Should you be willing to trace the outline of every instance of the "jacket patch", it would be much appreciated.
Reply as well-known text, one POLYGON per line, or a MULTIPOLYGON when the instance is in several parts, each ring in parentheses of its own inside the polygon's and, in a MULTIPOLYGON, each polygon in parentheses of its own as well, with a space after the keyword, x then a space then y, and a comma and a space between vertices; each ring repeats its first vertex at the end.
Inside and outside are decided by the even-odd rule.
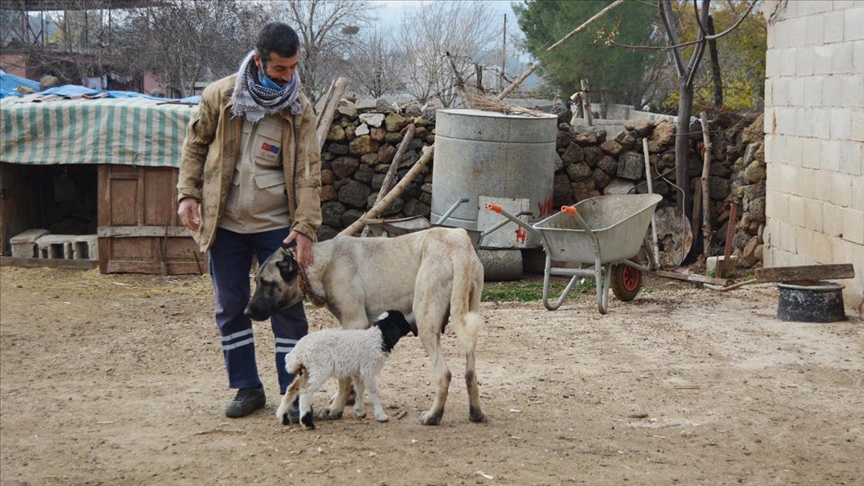
POLYGON ((262 144, 262 150, 266 152, 270 152, 276 155, 278 155, 280 151, 280 147, 275 145, 270 144, 266 142, 262 144))

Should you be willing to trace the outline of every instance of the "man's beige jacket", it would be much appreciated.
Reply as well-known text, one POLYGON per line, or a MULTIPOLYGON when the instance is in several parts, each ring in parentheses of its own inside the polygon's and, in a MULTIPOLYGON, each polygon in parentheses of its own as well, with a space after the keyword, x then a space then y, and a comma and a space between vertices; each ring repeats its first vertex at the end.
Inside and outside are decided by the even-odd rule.
MULTIPOLYGON (((203 252, 212 246, 216 230, 225 210, 237 160, 240 154, 243 116, 231 117, 232 97, 236 74, 213 83, 204 90, 197 114, 190 120, 182 152, 177 189, 178 201, 190 196, 200 202, 201 224, 198 231, 192 234, 203 252)), ((282 143, 283 166, 290 214, 292 218, 291 229, 308 236, 313 242, 317 240, 317 230, 322 221, 320 202, 320 152, 316 132, 316 119, 309 100, 301 94, 302 111, 300 115, 291 115, 289 107, 279 112, 286 122, 282 143)))

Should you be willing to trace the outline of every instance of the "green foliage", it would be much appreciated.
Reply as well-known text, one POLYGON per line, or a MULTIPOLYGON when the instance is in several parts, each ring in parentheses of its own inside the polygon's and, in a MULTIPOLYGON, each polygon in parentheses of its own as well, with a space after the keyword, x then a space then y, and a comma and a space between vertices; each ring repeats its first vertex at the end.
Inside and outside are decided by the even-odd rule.
MULTIPOLYGON (((644 2, 625 2, 551 52, 546 49, 610 4, 613 0, 523 0, 522 4, 513 5, 519 25, 525 35, 524 48, 538 59, 540 74, 566 98, 578 90, 581 79, 589 79, 591 91, 603 91, 607 101, 638 104, 646 89, 646 73, 659 57, 665 56, 657 50, 640 50, 613 46, 612 42, 625 45, 651 45, 656 9, 644 2)), ((600 101, 596 95, 591 101, 600 101)))
MULTIPOLYGON (((767 43, 767 24, 757 4, 738 27, 728 34, 716 40, 723 88, 723 108, 732 111, 742 111, 760 109, 764 106, 764 86, 767 43)), ((728 2, 722 1, 711 2, 711 14, 714 20, 716 34, 722 32, 734 25, 749 5, 750 0, 733 0, 728 2)), ((700 65, 694 85, 694 106, 713 106, 710 56, 707 48, 700 65)), ((675 8, 679 18, 678 30, 681 42, 694 41, 699 31, 693 13, 692 4, 684 0, 679 0, 675 8)), ((679 92, 674 88, 661 103, 662 108, 677 110, 679 99, 679 92)), ((688 60, 692 54, 693 46, 683 48, 683 53, 688 60)))
MULTIPOLYGON (((542 301, 543 280, 542 279, 526 279, 510 282, 487 282, 484 287, 482 301, 514 301, 523 302, 542 301)), ((566 286, 570 278, 553 278, 550 282, 549 292, 547 297, 551 300, 557 299, 566 286)), ((573 287, 568 295, 568 300, 574 300, 579 298, 580 291, 586 289, 595 289, 595 282, 593 278, 584 278, 573 287)))

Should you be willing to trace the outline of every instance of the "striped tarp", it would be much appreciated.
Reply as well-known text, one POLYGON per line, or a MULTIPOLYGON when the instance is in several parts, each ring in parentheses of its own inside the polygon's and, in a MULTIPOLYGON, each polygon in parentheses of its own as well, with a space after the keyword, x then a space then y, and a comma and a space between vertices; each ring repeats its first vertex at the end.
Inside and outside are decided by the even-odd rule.
POLYGON ((60 164, 112 164, 157 167, 177 167, 187 124, 197 107, 183 104, 163 104, 144 98, 58 100, 39 102, 20 102, 11 97, 0 101, 0 162, 43 165, 60 164))

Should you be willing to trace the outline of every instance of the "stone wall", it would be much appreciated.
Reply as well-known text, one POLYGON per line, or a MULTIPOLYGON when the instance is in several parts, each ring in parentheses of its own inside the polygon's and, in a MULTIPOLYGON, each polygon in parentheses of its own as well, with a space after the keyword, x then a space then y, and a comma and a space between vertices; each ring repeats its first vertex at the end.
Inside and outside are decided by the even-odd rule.
MULTIPOLYGON (((421 112, 419 107, 413 105, 400 109, 387 100, 374 100, 342 101, 337 109, 337 115, 330 127, 322 153, 322 201, 323 223, 319 231, 319 239, 327 240, 355 221, 366 211, 372 207, 409 124, 415 124, 415 134, 401 157, 397 174, 400 179, 421 156, 421 146, 434 144, 434 111, 421 112)), ((420 215, 428 218, 431 211, 431 180, 432 162, 424 170, 409 186, 382 214, 385 219, 420 215)))
MULTIPOLYGON (((660 208, 676 204, 680 193, 675 188, 675 159, 674 150, 676 126, 668 121, 629 120, 621 132, 611 137, 603 128, 559 125, 558 146, 561 162, 555 176, 554 205, 571 204, 589 197, 608 194, 647 193, 643 141, 647 140, 654 192, 665 196, 660 208)), ((717 113, 709 123, 712 151, 709 181, 712 226, 714 233, 710 250, 712 255, 723 254, 732 200, 739 203, 733 242, 734 255, 739 256, 739 267, 749 268, 761 263, 762 237, 765 221, 765 163, 762 139, 762 120, 717 113)), ((691 188, 701 182, 702 169, 704 148, 701 125, 695 122, 690 131, 691 158, 690 163, 691 188)), ((696 251, 701 249, 701 228, 693 228, 696 251)))
MULTIPOLYGON (((384 100, 359 100, 355 103, 343 100, 328 134, 322 155, 322 204, 324 223, 319 233, 319 239, 328 239, 353 222, 372 206, 408 125, 413 123, 417 129, 400 162, 399 175, 403 176, 420 156, 422 146, 434 144, 435 111, 421 112, 418 107, 410 105, 401 109, 384 100)), ((634 120, 627 122, 624 130, 612 135, 598 127, 570 126, 570 113, 559 113, 559 128, 557 139, 558 162, 554 176, 554 207, 574 203, 583 199, 604 194, 647 193, 642 139, 648 139, 649 157, 654 176, 654 191, 665 196, 661 207, 676 204, 674 161, 675 125, 667 121, 634 120)), ((740 204, 733 243, 742 267, 761 264, 762 236, 765 220, 765 169, 761 117, 756 120, 725 114, 715 116, 710 125, 713 148, 710 183, 712 221, 716 236, 712 245, 713 254, 722 253, 729 216, 730 203, 734 198, 740 204)), ((383 217, 394 218, 419 215, 429 218, 431 201, 433 162, 385 212, 383 217)), ((702 128, 697 122, 691 130, 691 174, 695 185, 702 173, 702 128)))

